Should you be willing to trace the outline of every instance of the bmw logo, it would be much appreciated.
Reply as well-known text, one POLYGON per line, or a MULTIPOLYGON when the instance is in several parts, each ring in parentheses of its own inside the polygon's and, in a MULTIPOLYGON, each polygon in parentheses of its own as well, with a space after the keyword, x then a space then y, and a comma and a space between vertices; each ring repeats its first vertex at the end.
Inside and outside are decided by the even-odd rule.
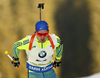
POLYGON ((45 51, 41 51, 38 55, 40 58, 43 58, 47 55, 45 51))

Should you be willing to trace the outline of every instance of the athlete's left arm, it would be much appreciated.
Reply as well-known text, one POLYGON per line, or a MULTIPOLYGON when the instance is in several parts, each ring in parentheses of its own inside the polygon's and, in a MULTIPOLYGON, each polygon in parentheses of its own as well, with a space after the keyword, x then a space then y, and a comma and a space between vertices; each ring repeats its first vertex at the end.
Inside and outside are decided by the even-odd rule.
POLYGON ((57 66, 58 68, 61 64, 61 61, 63 49, 63 40, 62 42, 58 36, 56 36, 57 40, 56 53, 56 57, 54 62, 53 65, 55 68, 57 66))
POLYGON ((60 39, 58 36, 56 36, 57 40, 56 53, 56 60, 61 60, 63 49, 63 41, 61 40, 60 39))

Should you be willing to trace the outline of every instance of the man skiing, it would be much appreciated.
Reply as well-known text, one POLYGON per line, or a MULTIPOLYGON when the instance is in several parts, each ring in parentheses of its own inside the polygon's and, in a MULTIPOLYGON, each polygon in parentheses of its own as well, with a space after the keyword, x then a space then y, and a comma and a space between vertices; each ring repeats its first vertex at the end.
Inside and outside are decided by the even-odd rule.
POLYGON ((22 50, 26 50, 27 58, 27 66, 26 66, 28 70, 28 78, 58 78, 54 71, 53 67, 57 66, 58 68, 61 64, 61 60, 63 48, 63 44, 59 37, 54 34, 49 34, 49 30, 48 23, 45 21, 38 21, 35 26, 35 34, 27 36, 21 40, 20 40, 14 44, 13 51, 13 58, 16 62, 15 64, 12 60, 12 63, 15 67, 20 65, 19 58, 19 51, 22 50), (55 60, 53 63, 53 57, 54 51, 56 48, 56 53, 55 60))

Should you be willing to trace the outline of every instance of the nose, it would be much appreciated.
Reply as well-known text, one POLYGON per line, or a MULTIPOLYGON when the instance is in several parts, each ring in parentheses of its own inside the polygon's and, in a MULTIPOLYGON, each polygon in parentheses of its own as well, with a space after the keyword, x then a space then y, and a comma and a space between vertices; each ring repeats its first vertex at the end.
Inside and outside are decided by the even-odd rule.
POLYGON ((46 38, 44 37, 46 36, 41 36, 42 39, 46 38))

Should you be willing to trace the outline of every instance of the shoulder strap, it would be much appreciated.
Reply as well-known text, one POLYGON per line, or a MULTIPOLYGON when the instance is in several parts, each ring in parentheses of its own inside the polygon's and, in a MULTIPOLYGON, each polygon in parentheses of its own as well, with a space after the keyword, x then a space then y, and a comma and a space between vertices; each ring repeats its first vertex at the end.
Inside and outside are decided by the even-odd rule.
POLYGON ((35 36, 35 35, 34 33, 31 37, 29 46, 29 50, 31 50, 33 41, 35 36))
MULTIPOLYGON (((29 49, 30 50, 31 50, 33 42, 35 35, 36 34, 33 34, 30 40, 29 49)), ((48 37, 50 41, 51 45, 54 50, 55 47, 52 39, 49 34, 48 37)))
POLYGON ((48 37, 50 41, 51 45, 54 50, 55 47, 53 41, 50 35, 48 35, 48 37))

